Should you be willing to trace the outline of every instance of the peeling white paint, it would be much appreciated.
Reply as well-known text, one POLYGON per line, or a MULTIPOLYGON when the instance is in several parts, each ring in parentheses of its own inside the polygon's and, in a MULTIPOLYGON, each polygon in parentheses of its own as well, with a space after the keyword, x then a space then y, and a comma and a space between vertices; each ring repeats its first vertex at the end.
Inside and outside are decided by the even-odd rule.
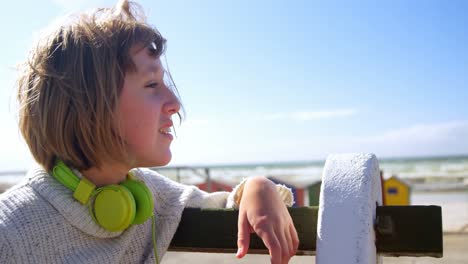
POLYGON ((364 264, 382 263, 381 258, 376 255, 374 226, 376 213, 376 206, 382 204, 381 184, 378 161, 374 154, 342 154, 338 155, 330 155, 327 159, 323 172, 317 230, 316 264, 332 264, 341 263, 364 264))

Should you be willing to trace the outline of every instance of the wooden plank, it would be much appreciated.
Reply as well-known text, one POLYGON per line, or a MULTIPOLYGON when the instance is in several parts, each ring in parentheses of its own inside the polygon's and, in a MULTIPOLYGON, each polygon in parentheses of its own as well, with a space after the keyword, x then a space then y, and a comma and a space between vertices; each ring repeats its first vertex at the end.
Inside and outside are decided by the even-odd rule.
MULTIPOLYGON (((174 251, 183 251, 204 252, 233 253, 237 251, 237 227, 238 211, 231 209, 202 209, 188 208, 184 210, 182 218, 177 231, 171 243, 169 250, 174 251)), ((301 207, 299 208, 289 208, 289 212, 297 229, 300 242, 299 250, 296 255, 313 255, 315 250, 315 245, 318 207, 301 207)), ((249 253, 269 254, 263 243, 256 234, 252 234, 249 253)))
POLYGON ((440 206, 383 206, 377 208, 377 239, 376 244, 379 254, 387 256, 428 256, 441 258, 443 254, 442 212, 440 206))
MULTIPOLYGON (((379 254, 390 256, 423 256, 442 257, 442 239, 441 208, 437 206, 386 206, 377 208, 377 216, 378 220, 376 230, 377 250, 379 254), (425 235, 420 235, 423 230, 425 235)), ((175 251, 233 253, 237 251, 237 227, 238 211, 230 209, 206 209, 186 208, 184 212, 177 231, 168 250, 175 251)), ((300 239, 299 249, 296 255, 315 255, 318 207, 288 208, 291 215, 300 239)), ((249 253, 268 254, 263 242, 254 234, 252 234, 249 253)), ((343 219, 345 225, 346 219, 343 219)))

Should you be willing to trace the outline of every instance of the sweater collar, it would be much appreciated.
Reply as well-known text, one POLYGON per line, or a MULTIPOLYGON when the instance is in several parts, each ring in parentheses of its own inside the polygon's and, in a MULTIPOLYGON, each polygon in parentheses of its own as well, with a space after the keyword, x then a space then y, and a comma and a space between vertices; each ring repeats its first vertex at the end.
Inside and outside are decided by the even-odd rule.
POLYGON ((83 232, 94 237, 101 238, 110 238, 119 236, 123 232, 110 232, 101 227, 94 221, 89 212, 87 205, 83 205, 74 199, 72 191, 61 184, 50 175, 44 169, 38 166, 29 171, 27 175, 30 186, 34 189, 58 211, 69 223, 83 232))

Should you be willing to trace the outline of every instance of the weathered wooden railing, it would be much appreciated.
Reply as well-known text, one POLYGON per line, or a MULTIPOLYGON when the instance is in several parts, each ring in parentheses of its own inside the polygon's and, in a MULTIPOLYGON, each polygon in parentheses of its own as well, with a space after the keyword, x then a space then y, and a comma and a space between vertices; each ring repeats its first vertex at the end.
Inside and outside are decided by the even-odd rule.
MULTIPOLYGON (((374 228, 376 232, 376 246, 378 254, 385 256, 421 256, 442 257, 443 252, 442 239, 442 229, 441 208, 437 206, 378 206, 377 211, 377 220, 374 228)), ((186 208, 183 214, 182 220, 172 242, 169 250, 176 251, 225 253, 235 253, 237 249, 237 227, 238 211, 230 209, 208 209, 186 208)), ((288 208, 297 230, 300 241, 299 248, 296 255, 315 255, 316 247, 316 238, 318 207, 288 208)), ((249 253, 268 254, 263 242, 254 234, 252 234, 249 253)), ((345 225, 346 219, 343 219, 345 225)))
MULTIPOLYGON (((442 216, 441 206, 382 206, 382 194, 378 163, 376 157, 371 154, 350 154, 346 155, 330 155, 324 167, 320 197, 320 207, 288 208, 293 220, 300 240, 298 255, 316 255, 316 263, 381 263, 381 256, 418 256, 443 257, 442 216)), ((175 251, 206 252, 236 252, 238 211, 226 209, 202 209, 186 208, 178 229, 171 243, 170 250, 175 251)), ((249 253, 268 254, 263 242, 253 233, 249 253)))

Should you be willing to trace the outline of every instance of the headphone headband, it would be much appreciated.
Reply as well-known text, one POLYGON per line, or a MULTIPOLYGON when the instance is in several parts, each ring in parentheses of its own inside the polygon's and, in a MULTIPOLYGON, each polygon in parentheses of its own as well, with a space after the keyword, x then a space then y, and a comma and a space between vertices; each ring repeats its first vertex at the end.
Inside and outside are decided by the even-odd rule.
POLYGON ((85 178, 81 179, 75 175, 71 169, 62 161, 58 160, 52 171, 52 175, 63 185, 74 192, 72 196, 82 204, 86 204, 96 188, 94 184, 85 178))
POLYGON ((66 164, 61 160, 57 160, 55 166, 53 167, 52 174, 58 181, 66 187, 74 192, 77 188, 79 184, 80 180, 66 164))

